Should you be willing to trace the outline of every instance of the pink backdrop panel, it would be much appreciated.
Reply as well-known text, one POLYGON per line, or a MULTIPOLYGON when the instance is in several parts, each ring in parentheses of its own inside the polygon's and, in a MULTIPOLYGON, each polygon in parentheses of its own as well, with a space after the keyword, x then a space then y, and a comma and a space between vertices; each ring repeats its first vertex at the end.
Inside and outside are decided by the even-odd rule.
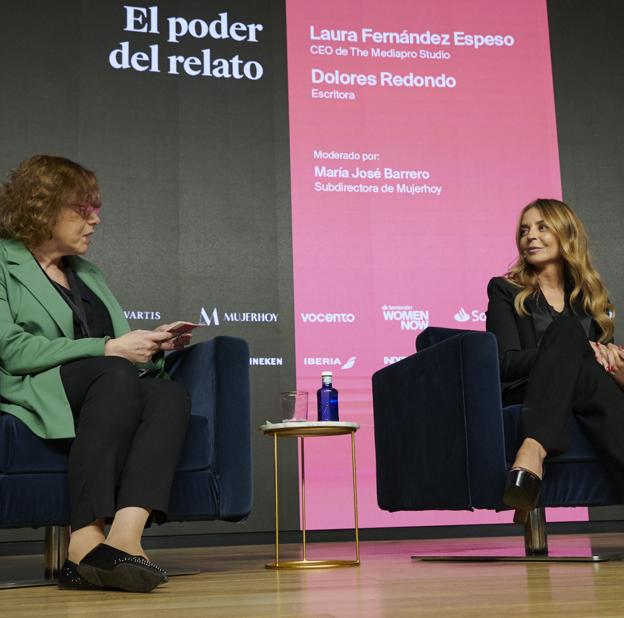
MULTIPOLYGON (((315 396, 322 370, 334 370, 334 385, 340 392, 340 419, 361 423, 357 437, 360 525, 366 527, 510 522, 510 513, 478 512, 386 513, 377 507, 376 500, 371 373, 413 352, 415 337, 428 325, 484 328, 487 280, 504 272, 514 257, 514 226, 519 209, 537 196, 560 197, 561 191, 546 7, 545 0, 422 0, 418 2, 362 0, 287 0, 287 16, 297 388, 310 391, 311 415, 315 416, 315 396)), ((346 438, 315 439, 306 450, 306 483, 309 527, 318 529, 352 527, 350 451, 346 438)), ((586 518, 585 508, 553 512, 552 520, 586 518)))

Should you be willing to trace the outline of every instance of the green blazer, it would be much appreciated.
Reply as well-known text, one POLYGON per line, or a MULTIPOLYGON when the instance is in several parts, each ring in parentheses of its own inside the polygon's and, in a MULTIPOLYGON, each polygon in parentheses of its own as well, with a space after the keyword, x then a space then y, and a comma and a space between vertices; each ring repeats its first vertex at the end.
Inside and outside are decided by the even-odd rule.
MULTIPOLYGON (((70 438, 75 436, 73 416, 60 377, 60 365, 82 358, 104 356, 104 347, 108 338, 87 338, 74 340, 72 310, 45 275, 28 249, 20 241, 4 239, 0 241, 0 393, 1 397, 0 410, 18 417, 29 429, 42 438, 70 438)), ((131 330, 121 307, 106 284, 101 270, 85 259, 77 256, 71 256, 70 261, 77 275, 102 301, 110 313, 115 338, 131 330)), ((141 366, 162 372, 162 357, 158 362, 141 366)))

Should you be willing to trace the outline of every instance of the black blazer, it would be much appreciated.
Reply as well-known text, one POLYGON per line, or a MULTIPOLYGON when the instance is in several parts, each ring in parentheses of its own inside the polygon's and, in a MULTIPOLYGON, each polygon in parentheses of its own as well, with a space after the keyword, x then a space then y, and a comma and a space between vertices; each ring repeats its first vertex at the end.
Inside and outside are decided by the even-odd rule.
MULTIPOLYGON (((544 333, 553 320, 547 301, 541 293, 536 297, 530 297, 525 301, 529 316, 519 316, 514 309, 514 300, 520 289, 501 276, 490 280, 487 290, 489 299, 487 312, 486 329, 497 337, 502 385, 503 390, 516 387, 526 382, 536 356, 539 343, 544 333)), ((571 308, 583 327, 589 340, 596 341, 599 337, 600 330, 596 323, 583 310, 577 301, 571 308)))

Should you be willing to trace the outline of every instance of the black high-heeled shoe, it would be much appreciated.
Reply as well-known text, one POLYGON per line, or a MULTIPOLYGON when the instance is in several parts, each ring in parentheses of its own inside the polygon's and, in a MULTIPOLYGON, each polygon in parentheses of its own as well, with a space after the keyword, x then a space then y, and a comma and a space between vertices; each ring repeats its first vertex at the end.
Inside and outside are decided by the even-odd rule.
POLYGON ((539 499, 541 488, 541 479, 534 473, 522 468, 513 468, 508 472, 503 498, 503 502, 508 506, 514 509, 524 511, 530 511, 535 508, 539 499))

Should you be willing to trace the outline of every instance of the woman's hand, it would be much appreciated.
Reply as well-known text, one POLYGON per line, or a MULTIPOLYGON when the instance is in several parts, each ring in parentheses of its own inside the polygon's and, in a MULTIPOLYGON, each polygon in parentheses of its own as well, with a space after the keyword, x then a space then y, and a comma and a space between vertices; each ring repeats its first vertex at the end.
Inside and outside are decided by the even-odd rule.
MULTIPOLYGON (((160 350, 164 351, 168 351, 181 349, 190 344, 191 342, 192 332, 188 332, 178 335, 173 335, 171 339, 161 344, 160 350)), ((155 328, 155 332, 167 332, 172 327, 174 323, 170 324, 162 324, 155 328)))
POLYGON ((611 343, 607 345, 615 359, 610 372, 613 377, 620 387, 620 388, 624 389, 624 348, 611 343))
POLYGON ((161 324, 154 329, 155 332, 165 332, 169 330, 172 325, 173 324, 161 324))
POLYGON ((612 375, 612 376, 621 387, 624 387, 624 350, 618 346, 612 343, 604 344, 589 341, 595 353, 597 362, 602 365, 605 370, 612 375))
POLYGON ((161 344, 160 349, 164 351, 176 350, 181 349, 190 344, 191 340, 191 333, 185 333, 180 335, 173 335, 171 339, 161 344))
POLYGON ((108 340, 105 345, 105 356, 120 356, 134 363, 144 363, 149 362, 154 354, 162 349, 173 349, 173 347, 165 348, 164 346, 170 343, 172 338, 172 333, 141 330, 136 330, 128 333, 117 338, 108 340))

